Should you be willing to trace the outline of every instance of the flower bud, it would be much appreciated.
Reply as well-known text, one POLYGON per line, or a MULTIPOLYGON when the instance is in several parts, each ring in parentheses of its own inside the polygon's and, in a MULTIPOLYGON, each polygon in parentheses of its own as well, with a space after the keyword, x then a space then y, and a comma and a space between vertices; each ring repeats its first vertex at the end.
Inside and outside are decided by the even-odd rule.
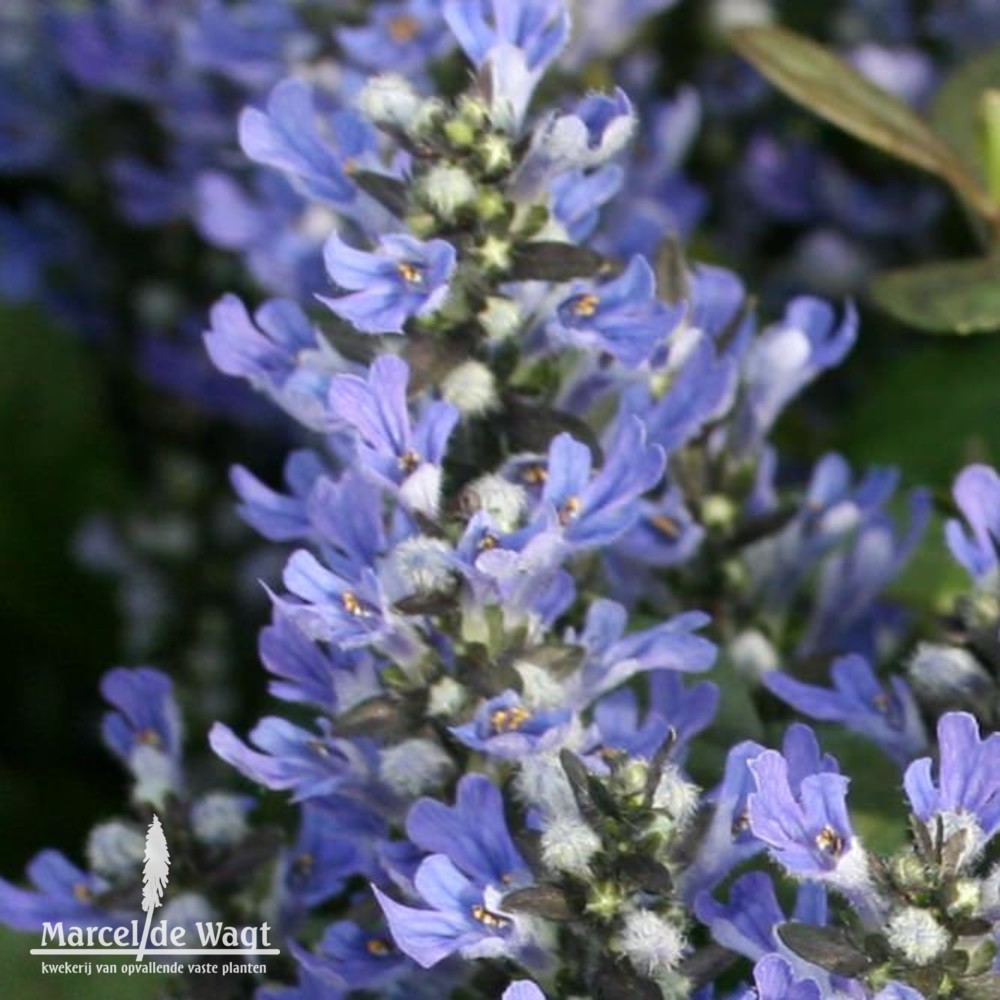
POLYGON ((922 966, 927 965, 939 958, 949 947, 951 942, 949 934, 929 911, 914 907, 905 907, 898 910, 890 917, 886 929, 886 937, 891 947, 915 965, 922 966))
POLYGON ((415 91, 407 80, 398 74, 386 73, 370 78, 360 93, 357 102, 360 111, 376 125, 399 128, 405 132, 409 130, 420 115, 423 100, 415 91))
POLYGON ((601 850, 601 840, 597 833, 581 819, 568 816, 563 816, 553 821, 545 830, 541 839, 542 860, 553 871, 572 874, 584 877, 589 874, 591 861, 601 850))
POLYGON ((651 976, 674 969, 683 956, 686 948, 686 940, 682 931, 663 917, 649 910, 636 910, 626 916, 622 930, 614 945, 617 950, 625 954, 639 973, 646 976, 651 976))
POLYGON ((85 848, 90 870, 112 882, 118 882, 135 874, 144 859, 145 839, 140 831, 131 826, 119 821, 111 821, 96 826, 91 831, 85 848))
POLYGON ((478 315, 479 320, 491 340, 500 341, 510 338, 520 330, 522 319, 521 307, 513 300, 500 297, 490 297, 487 301, 486 309, 478 315))
POLYGON ((920 643, 908 666, 908 676, 917 696, 934 708, 942 711, 948 708, 966 707, 974 711, 996 697, 995 685, 985 670, 971 653, 962 648, 929 643, 920 643))
POLYGON ((475 201, 477 194, 475 183, 466 171, 459 167, 447 164, 440 164, 431 168, 419 183, 418 192, 423 202, 441 219, 449 222, 454 220, 460 210, 475 201))
POLYGON ((401 795, 415 796, 440 786, 453 770, 454 765, 449 755, 436 741, 416 738, 403 741, 382 751, 380 763, 380 777, 391 790, 401 795))
POLYGON ((452 369, 443 379, 441 385, 443 398, 457 408, 463 415, 473 417, 481 416, 496 409, 499 402, 494 374, 486 365, 477 361, 469 360, 452 369))
POLYGON ((246 836, 248 829, 246 818, 248 806, 252 801, 248 797, 222 792, 208 794, 193 804, 190 816, 192 830, 196 838, 203 843, 212 847, 225 847, 237 844, 246 836))

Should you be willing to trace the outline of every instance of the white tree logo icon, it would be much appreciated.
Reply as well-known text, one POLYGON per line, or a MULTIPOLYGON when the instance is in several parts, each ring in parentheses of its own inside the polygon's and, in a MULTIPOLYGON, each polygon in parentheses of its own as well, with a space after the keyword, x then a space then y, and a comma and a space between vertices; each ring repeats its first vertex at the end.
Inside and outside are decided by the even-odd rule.
POLYGON ((154 813, 146 835, 143 874, 143 895, 142 908, 146 914, 146 919, 142 937, 137 954, 137 961, 142 961, 147 942, 154 910, 161 905, 162 896, 168 880, 170 860, 166 839, 160 821, 154 813))

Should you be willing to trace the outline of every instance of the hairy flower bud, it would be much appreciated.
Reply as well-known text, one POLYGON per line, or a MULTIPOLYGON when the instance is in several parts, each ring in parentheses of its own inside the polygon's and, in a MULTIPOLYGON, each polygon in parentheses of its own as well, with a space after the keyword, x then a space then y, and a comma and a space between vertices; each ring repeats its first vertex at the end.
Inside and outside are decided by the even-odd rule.
POLYGON ((498 297, 490 297, 487 301, 486 309, 478 315, 479 320, 491 340, 501 341, 513 336, 520 328, 523 318, 520 306, 514 300, 498 297))
POLYGON ((143 861, 145 838, 140 831, 131 826, 119 821, 111 821, 98 825, 92 829, 87 841, 86 854, 90 868, 96 873, 114 882, 133 876, 143 861))
POLYGON ((570 816, 563 816, 556 819, 546 827, 541 840, 542 860, 552 870, 585 877, 590 872, 590 862, 601 849, 601 840, 597 833, 581 819, 570 816))
POLYGON ((460 167, 447 164, 438 164, 431 168, 418 184, 418 193, 423 203, 441 219, 448 222, 453 221, 460 210, 474 202, 477 194, 475 183, 466 171, 460 167))
POLYGON ((377 125, 393 127, 408 131, 419 117, 423 100, 415 91, 407 80, 397 74, 387 73, 370 78, 358 96, 358 106, 362 113, 377 125))
POLYGON ((627 914, 621 933, 615 942, 616 949, 625 954, 641 974, 651 976, 674 969, 683 956, 686 946, 686 940, 682 931, 663 917, 648 910, 638 910, 627 914))
POLYGON ((192 807, 190 817, 192 829, 195 837, 203 843, 213 847, 221 847, 235 845, 243 839, 248 831, 248 825, 246 819, 248 801, 247 797, 223 792, 215 792, 207 795, 195 802, 192 807))
POLYGON ((886 928, 886 935, 890 946, 914 964, 922 966, 929 964, 942 955, 950 945, 950 938, 945 928, 941 926, 930 912, 916 907, 904 907, 891 915, 886 928))
POLYGON ((448 373, 443 379, 441 385, 443 399, 455 406, 464 415, 474 417, 483 415, 497 408, 499 402, 495 378, 491 370, 481 362, 470 360, 459 365, 448 373))
POLYGON ((404 741, 382 751, 380 763, 380 776, 389 788, 398 794, 412 796, 418 795, 441 785, 454 768, 454 764, 445 750, 435 741, 417 738, 404 741))

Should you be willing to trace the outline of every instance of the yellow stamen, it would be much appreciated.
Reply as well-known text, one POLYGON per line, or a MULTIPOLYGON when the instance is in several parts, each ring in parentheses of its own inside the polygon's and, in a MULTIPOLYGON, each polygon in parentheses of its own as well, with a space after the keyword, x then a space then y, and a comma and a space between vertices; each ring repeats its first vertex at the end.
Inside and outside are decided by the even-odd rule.
POLYGON ((532 485, 540 485, 545 483, 547 479, 547 471, 544 466, 536 465, 525 468, 521 475, 524 481, 532 485))
POLYGON ((413 473, 419 466, 421 462, 420 456, 414 450, 409 450, 399 458, 398 462, 400 469, 408 475, 413 473))
POLYGON ((658 515, 651 518, 652 525, 662 534, 672 540, 677 539, 681 534, 681 529, 677 522, 671 518, 664 515, 658 515))
POLYGON ((825 826, 816 837, 816 846, 824 852, 838 857, 843 851, 844 845, 843 839, 829 826, 825 826))
POLYGON ((581 503, 578 497, 573 496, 569 498, 563 506, 559 515, 559 520, 561 524, 565 526, 577 516, 581 508, 581 503))
POLYGON ((411 15, 400 15, 391 19, 388 24, 389 33, 392 40, 397 43, 404 44, 410 42, 419 34, 420 24, 419 20, 411 15))
POLYGON ((478 904, 472 907, 472 914, 475 919, 492 929, 500 929, 509 925, 509 920, 486 909, 484 906, 478 904))
POLYGON ((341 596, 342 605, 347 612, 353 616, 360 617, 364 615, 364 608, 360 601, 354 593, 350 591, 345 591, 341 596))
POLYGON ((488 533, 483 535, 478 544, 479 551, 489 551, 497 548, 499 544, 498 539, 493 535, 488 533))
POLYGON ((148 746, 155 747, 159 747, 162 742, 158 733, 151 728, 144 728, 136 734, 136 739, 138 743, 148 746))
POLYGON ((406 282, 411 285, 419 285, 423 283, 423 270, 415 265, 405 262, 401 262, 397 264, 397 271, 406 282))
POLYGON ((595 314, 600 303, 600 299, 597 295, 590 293, 578 297, 572 305, 572 309, 575 314, 582 317, 591 317, 595 314))
POLYGON ((86 884, 82 883, 76 883, 73 888, 73 895, 76 900, 82 903, 91 903, 93 900, 93 894, 86 884))
POLYGON ((512 706, 514 707, 494 711, 490 717, 491 728, 496 735, 517 731, 522 728, 524 724, 532 718, 532 713, 528 710, 521 706, 512 706))
POLYGON ((374 956, 383 956, 389 954, 390 948, 386 942, 380 939, 372 938, 366 944, 366 949, 368 953, 374 956))

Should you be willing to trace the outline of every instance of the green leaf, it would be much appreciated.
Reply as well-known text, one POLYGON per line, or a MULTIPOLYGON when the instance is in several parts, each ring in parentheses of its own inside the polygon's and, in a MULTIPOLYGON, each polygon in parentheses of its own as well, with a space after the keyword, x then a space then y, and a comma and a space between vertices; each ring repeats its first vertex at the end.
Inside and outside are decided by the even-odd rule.
POLYGON ((988 90, 1000 87, 1000 45, 966 60, 945 80, 935 94, 929 110, 930 121, 934 129, 960 157, 981 183, 986 182, 983 158, 982 125, 980 110, 981 95, 988 90))
POLYGON ((770 26, 737 28, 730 36, 739 53, 784 93, 823 118, 872 146, 944 179, 971 205, 986 216, 994 214, 995 206, 961 157, 905 104, 867 80, 831 51, 787 29, 770 26))
POLYGON ((1000 261, 984 258, 971 258, 966 260, 940 262, 882 273, 873 280, 870 291, 877 304, 897 318, 925 332, 968 334, 1000 330, 1000 261))
POLYGON ((776 932, 782 943, 797 955, 812 963, 837 974, 854 977, 868 970, 873 963, 857 946, 844 930, 835 928, 814 926, 796 922, 788 922, 778 926, 776 932))

